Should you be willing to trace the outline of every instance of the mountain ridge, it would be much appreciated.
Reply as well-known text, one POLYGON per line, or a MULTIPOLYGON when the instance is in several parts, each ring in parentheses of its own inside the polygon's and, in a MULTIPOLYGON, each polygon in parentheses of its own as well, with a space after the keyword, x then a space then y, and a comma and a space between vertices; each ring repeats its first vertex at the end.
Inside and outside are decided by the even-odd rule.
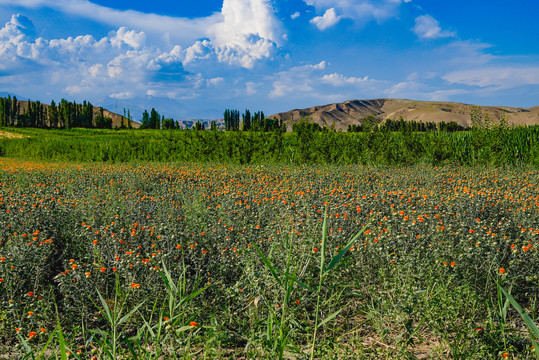
POLYGON ((402 119, 410 121, 427 122, 455 122, 462 126, 471 126, 471 115, 474 108, 478 108, 494 122, 498 122, 504 112, 509 124, 520 125, 534 125, 539 124, 539 106, 528 108, 501 106, 480 106, 456 102, 442 101, 423 101, 407 99, 383 98, 361 100, 357 99, 349 100, 343 102, 314 106, 302 109, 295 109, 285 112, 276 113, 267 117, 284 121, 289 129, 297 122, 304 118, 308 118, 312 121, 323 126, 330 126, 334 125, 336 129, 346 130, 348 126, 361 124, 366 117, 373 115, 382 119, 402 119))

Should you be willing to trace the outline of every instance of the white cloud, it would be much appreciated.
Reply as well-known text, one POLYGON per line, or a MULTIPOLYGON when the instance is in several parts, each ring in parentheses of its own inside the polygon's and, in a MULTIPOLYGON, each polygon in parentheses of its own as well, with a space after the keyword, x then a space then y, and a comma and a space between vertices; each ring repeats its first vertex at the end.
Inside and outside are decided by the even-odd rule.
POLYGON ((43 7, 47 7, 70 15, 92 20, 97 22, 111 25, 115 28, 125 26, 129 28, 135 28, 143 31, 147 34, 151 34, 162 39, 164 34, 168 34, 170 41, 186 43, 191 43, 199 39, 204 36, 207 29, 213 25, 223 20, 222 14, 217 13, 210 16, 192 19, 188 18, 182 18, 143 13, 138 11, 130 10, 118 10, 95 4, 87 0, 2 0, 2 5, 11 5, 17 7, 38 8, 43 7))
POLYGON ((290 17, 292 18, 290 19, 295 19, 299 17, 300 16, 300 12, 297 12, 293 13, 290 17))
POLYGON ((0 41, 4 41, 8 40, 13 43, 16 44, 24 41, 35 36, 35 29, 33 23, 26 17, 22 15, 18 14, 12 16, 10 21, 0 30, 0 41))
POLYGON ((120 47, 125 44, 134 49, 138 49, 142 48, 145 44, 146 40, 146 35, 143 31, 137 32, 133 30, 129 30, 125 27, 121 27, 118 31, 115 32, 114 36, 110 36, 110 41, 112 45, 116 47, 120 47))
MULTIPOLYGON (((333 8, 340 14, 342 14, 342 17, 357 20, 363 20, 371 18, 382 20, 396 15, 399 7, 403 1, 399 0, 304 0, 305 3, 313 6, 320 10, 325 10, 333 8)), ((406 1, 403 2, 409 2, 410 0, 406 1)))
POLYGON ((444 31, 440 26, 438 21, 429 15, 423 15, 415 18, 415 25, 412 29, 417 36, 422 39, 430 40, 449 37, 455 37, 456 33, 448 31, 444 31))
POLYGON ((253 82, 248 81, 250 82, 246 82, 245 86, 245 93, 249 96, 256 94, 258 91, 258 89, 257 88, 261 85, 253 82))
POLYGON ((206 81, 207 85, 208 86, 216 86, 224 82, 224 78, 222 77, 216 77, 214 78, 209 79, 206 81))
POLYGON ((291 94, 310 93, 314 95, 313 85, 317 78, 312 73, 323 70, 327 67, 327 61, 321 61, 320 63, 294 67, 286 71, 275 74, 276 80, 274 80, 272 84, 273 88, 269 93, 270 97, 275 98, 282 97, 291 94))
POLYGON ((336 73, 326 74, 320 79, 324 82, 334 86, 340 86, 353 85, 365 83, 369 81, 368 75, 363 77, 364 78, 358 77, 345 77, 344 75, 336 73))
POLYGON ((136 95, 132 92, 128 91, 129 92, 113 93, 108 96, 114 99, 124 100, 133 98, 136 95))
POLYGON ((323 16, 318 16, 310 20, 310 24, 311 23, 317 26, 319 30, 324 30, 335 25, 336 24, 341 20, 340 16, 337 16, 334 8, 327 9, 323 16))
POLYGON ((535 66, 525 67, 492 67, 455 71, 443 76, 443 79, 454 84, 460 84, 472 86, 486 87, 493 86, 501 88, 510 88, 527 85, 539 85, 539 67, 535 66))
POLYGON ((271 4, 268 0, 224 0, 222 10, 223 21, 210 27, 207 33, 216 50, 218 61, 239 65, 246 68, 253 68, 255 61, 269 58, 282 39, 281 32, 281 24, 277 19, 271 4))
POLYGON ((206 39, 205 40, 194 42, 196 43, 186 49, 184 53, 183 60, 184 64, 188 64, 202 59, 208 59, 211 55, 214 50, 210 41, 206 39))

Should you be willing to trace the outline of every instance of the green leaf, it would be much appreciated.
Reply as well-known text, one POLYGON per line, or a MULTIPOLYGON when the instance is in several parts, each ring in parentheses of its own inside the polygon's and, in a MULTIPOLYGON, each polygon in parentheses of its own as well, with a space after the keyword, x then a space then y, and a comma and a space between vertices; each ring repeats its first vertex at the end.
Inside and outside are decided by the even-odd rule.
POLYGON ((278 284, 282 286, 282 284, 281 280, 277 274, 277 273, 276 269, 272 266, 268 259, 264 256, 261 250, 254 244, 253 245, 254 249, 255 248, 259 255, 262 259, 264 263, 268 268, 278 283, 278 284))
POLYGON ((314 290, 308 286, 298 280, 297 279, 296 277, 290 274, 279 269, 276 269, 278 272, 282 274, 289 279, 295 282, 302 287, 309 291, 314 292, 314 290))
POLYGON ((176 334, 179 334, 186 331, 193 329, 195 327, 193 327, 189 325, 185 325, 187 326, 183 326, 176 330, 176 334))
POLYGON ((122 323, 130 318, 134 312, 138 310, 145 302, 146 301, 144 301, 139 304, 127 314, 120 319, 117 324, 117 325, 121 325, 122 323))
POLYGON ((319 328, 336 317, 343 309, 342 307, 341 309, 340 309, 327 317, 321 322, 317 325, 317 328, 319 328))
POLYGON ((55 333, 56 333, 58 329, 58 325, 53 332, 52 332, 42 350, 38 356, 37 359, 38 360, 42 357, 47 349, 53 338, 55 333))
POLYGON ((23 345, 23 346, 27 352, 27 355, 24 357, 26 358, 30 356, 30 354, 33 358, 33 351, 28 344, 22 337, 18 332, 17 335, 22 343, 23 345))
POLYGON ((530 333, 530 337, 535 349, 536 355, 539 360, 539 347, 536 340, 539 340, 539 330, 534 322, 530 317, 523 309, 519 303, 501 286, 499 282, 497 282, 498 287, 503 293, 523 319, 527 326, 530 333))
POLYGON ((348 251, 350 248, 356 241, 359 237, 366 229, 373 219, 372 219, 353 237, 352 237, 348 244, 344 246, 338 254, 334 257, 333 258, 325 271, 326 272, 330 271, 333 268, 340 262, 343 257, 348 251))

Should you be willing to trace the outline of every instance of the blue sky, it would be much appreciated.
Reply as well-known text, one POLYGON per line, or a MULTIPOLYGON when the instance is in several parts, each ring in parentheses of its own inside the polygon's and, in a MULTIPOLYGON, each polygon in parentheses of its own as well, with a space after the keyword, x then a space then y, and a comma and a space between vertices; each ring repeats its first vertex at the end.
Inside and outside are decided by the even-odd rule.
POLYGON ((162 114, 176 119, 199 118, 220 118, 225 108, 263 110, 266 114, 347 100, 386 97, 528 107, 539 105, 539 28, 537 24, 539 2, 527 0, 504 1, 374 0, 200 0, 196 1, 82 0, 0 0, 0 93, 7 92, 48 103, 51 99, 86 100, 114 111, 129 108, 137 119, 142 111, 154 107, 162 114))

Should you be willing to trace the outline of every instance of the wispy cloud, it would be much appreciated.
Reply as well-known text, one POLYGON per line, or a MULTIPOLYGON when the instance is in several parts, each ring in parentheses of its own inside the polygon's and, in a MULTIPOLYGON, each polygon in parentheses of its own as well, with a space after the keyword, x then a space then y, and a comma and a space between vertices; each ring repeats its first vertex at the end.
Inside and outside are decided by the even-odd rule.
POLYGON ((486 87, 493 86, 501 88, 510 88, 528 85, 539 85, 539 67, 535 66, 521 67, 508 66, 502 67, 491 67, 486 68, 470 69, 451 72, 442 78, 451 83, 473 86, 486 87))
POLYGON ((427 40, 439 39, 440 38, 455 37, 457 33, 448 31, 442 30, 439 23, 436 19, 429 15, 423 15, 415 18, 415 25, 412 30, 419 38, 427 40))
POLYGON ((333 8, 340 14, 342 14, 342 17, 357 20, 363 20, 371 18, 381 20, 397 15, 399 6, 404 2, 410 2, 411 0, 339 0, 303 0, 307 4, 313 6, 320 10, 325 10, 333 8))

